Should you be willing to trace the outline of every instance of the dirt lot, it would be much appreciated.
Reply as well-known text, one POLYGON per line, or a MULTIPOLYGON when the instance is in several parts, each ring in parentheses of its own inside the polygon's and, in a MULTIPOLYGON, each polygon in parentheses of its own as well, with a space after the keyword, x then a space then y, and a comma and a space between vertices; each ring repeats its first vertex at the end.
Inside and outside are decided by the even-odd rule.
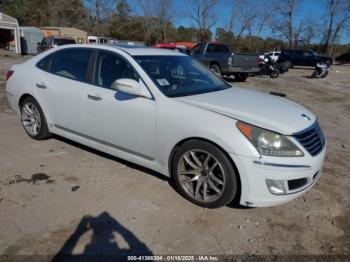
POLYGON ((304 105, 316 113, 328 139, 328 151, 321 179, 312 190, 296 200, 284 205, 270 208, 245 208, 227 207, 215 210, 202 209, 186 201, 169 185, 169 181, 158 174, 57 137, 46 141, 34 141, 26 135, 14 113, 9 110, 5 96, 5 75, 11 64, 18 63, 26 58, 0 57, 0 254, 41 254, 54 255, 60 251, 76 254, 134 254, 138 252, 145 254, 208 254, 283 255, 287 254, 310 255, 349 255, 350 243, 350 97, 350 67, 336 66, 326 79, 317 80, 306 78, 312 71, 304 69, 294 69, 277 79, 262 77, 250 78, 239 86, 266 91, 278 91, 287 94, 288 98, 304 105))

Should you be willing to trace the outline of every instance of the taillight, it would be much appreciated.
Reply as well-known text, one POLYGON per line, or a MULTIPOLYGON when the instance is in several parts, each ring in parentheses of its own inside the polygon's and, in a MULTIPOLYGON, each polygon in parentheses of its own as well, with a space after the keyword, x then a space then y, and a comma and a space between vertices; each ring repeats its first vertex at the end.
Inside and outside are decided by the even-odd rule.
POLYGON ((15 71, 11 70, 10 69, 7 73, 6 77, 6 81, 8 81, 12 75, 13 75, 15 71))

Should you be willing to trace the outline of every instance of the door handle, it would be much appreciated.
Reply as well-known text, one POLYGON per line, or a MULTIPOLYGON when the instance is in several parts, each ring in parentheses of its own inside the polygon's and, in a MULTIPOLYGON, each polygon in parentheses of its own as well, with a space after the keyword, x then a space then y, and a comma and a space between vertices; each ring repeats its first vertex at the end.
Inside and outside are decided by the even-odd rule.
POLYGON ((42 82, 37 82, 36 85, 38 88, 45 89, 47 88, 46 84, 42 82))
POLYGON ((95 101, 99 101, 103 99, 99 96, 93 95, 88 94, 88 98, 95 101))

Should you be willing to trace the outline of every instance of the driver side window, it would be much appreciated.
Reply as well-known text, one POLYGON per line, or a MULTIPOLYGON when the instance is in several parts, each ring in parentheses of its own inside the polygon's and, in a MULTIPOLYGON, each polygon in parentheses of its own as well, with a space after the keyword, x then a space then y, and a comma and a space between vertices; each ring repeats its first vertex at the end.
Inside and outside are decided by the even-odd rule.
POLYGON ((97 56, 96 63, 94 82, 95 85, 110 89, 113 83, 117 80, 123 78, 133 79, 134 80, 139 81, 139 77, 133 68, 125 59, 118 55, 107 51, 99 51, 97 56))
POLYGON ((304 54, 303 55, 307 57, 310 57, 314 55, 312 53, 308 51, 304 51, 304 54))

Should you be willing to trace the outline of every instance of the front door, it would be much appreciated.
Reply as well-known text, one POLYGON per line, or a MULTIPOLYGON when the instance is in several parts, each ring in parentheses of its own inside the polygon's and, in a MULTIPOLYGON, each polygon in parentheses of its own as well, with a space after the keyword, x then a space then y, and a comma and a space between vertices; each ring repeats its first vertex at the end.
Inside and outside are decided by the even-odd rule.
POLYGON ((130 78, 143 83, 139 76, 127 60, 123 57, 113 52, 100 50, 96 57, 95 71, 92 84, 87 88, 86 107, 88 120, 87 123, 87 135, 98 142, 125 152, 133 154, 151 160, 154 156, 154 138, 156 122, 156 104, 155 100, 125 94, 112 89, 112 83, 116 80, 122 78, 130 78))

